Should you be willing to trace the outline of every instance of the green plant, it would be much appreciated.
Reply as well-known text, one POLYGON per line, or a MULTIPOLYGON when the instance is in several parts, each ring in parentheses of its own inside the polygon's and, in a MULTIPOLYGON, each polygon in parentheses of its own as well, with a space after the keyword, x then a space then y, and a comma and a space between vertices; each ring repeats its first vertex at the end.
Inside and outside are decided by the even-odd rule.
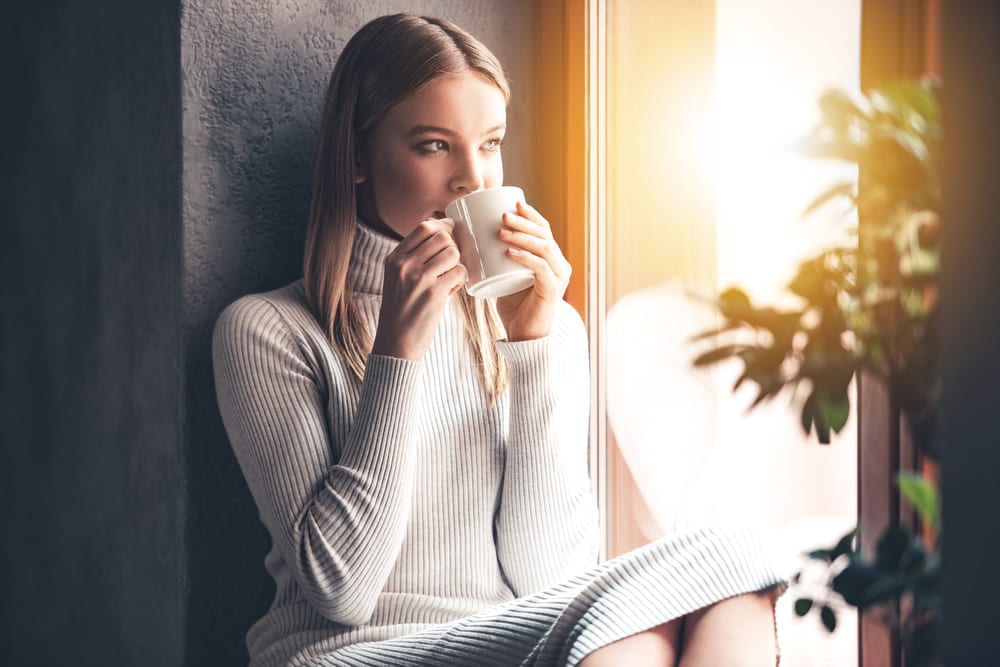
MULTIPOLYGON (((857 548, 858 528, 845 535, 832 548, 815 550, 808 556, 827 564, 826 598, 801 597, 794 602, 796 615, 804 616, 814 609, 819 612, 821 622, 831 632, 836 628, 837 620, 828 596, 835 595, 860 610, 874 610, 890 628, 898 632, 907 655, 907 663, 920 667, 935 667, 940 664, 939 636, 941 615, 941 599, 939 585, 941 564, 936 541, 929 545, 903 525, 897 524, 891 526, 880 536, 873 557, 867 557, 857 548)), ((898 477, 901 493, 914 507, 921 518, 936 532, 939 528, 940 505, 936 487, 922 476, 905 472, 898 477)))
POLYGON ((936 383, 933 375, 936 358, 939 184, 937 168, 941 135, 934 83, 904 81, 855 101, 840 91, 829 91, 820 100, 822 120, 800 146, 807 155, 847 160, 859 166, 859 180, 839 183, 820 195, 806 210, 806 215, 841 197, 854 203, 859 218, 855 243, 829 249, 802 264, 787 288, 802 301, 800 307, 786 310, 753 306, 744 292, 734 286, 721 294, 717 304, 726 321, 721 329, 703 333, 700 338, 719 338, 720 344, 696 358, 695 365, 705 365, 736 356, 745 366, 736 386, 749 379, 759 386, 755 405, 778 394, 785 386, 807 386, 801 412, 803 428, 815 431, 820 442, 829 442, 830 431, 840 431, 849 417, 848 385, 857 370, 867 370, 890 383, 905 413, 916 420, 925 420, 935 401, 936 383))
MULTIPOLYGON (((925 79, 895 83, 855 99, 840 91, 827 91, 819 101, 821 120, 799 147, 806 155, 845 160, 858 166, 858 180, 838 183, 819 195, 803 214, 808 215, 836 200, 849 200, 859 219, 850 244, 828 249, 802 263, 787 287, 799 304, 785 309, 754 305, 742 290, 731 286, 715 302, 724 319, 723 325, 696 338, 713 345, 693 361, 698 367, 737 358, 743 366, 734 390, 749 380, 758 387, 753 407, 789 388, 801 399, 801 425, 823 444, 844 427, 850 414, 849 383, 861 371, 887 384, 921 452, 936 458, 931 435, 938 415, 937 341, 940 188, 938 167, 942 140, 936 81, 925 79)), ((928 543, 905 526, 892 525, 881 537, 871 558, 858 551, 856 530, 842 538, 834 547, 809 554, 829 565, 828 590, 860 609, 880 606, 889 625, 899 632, 912 665, 936 665, 935 640, 940 614, 936 536, 928 543)), ((932 482, 913 474, 900 477, 900 489, 935 535, 940 527, 937 492, 932 482)), ((794 606, 801 616, 818 609, 822 623, 831 631, 837 622, 831 606, 824 600, 801 599, 794 606)))

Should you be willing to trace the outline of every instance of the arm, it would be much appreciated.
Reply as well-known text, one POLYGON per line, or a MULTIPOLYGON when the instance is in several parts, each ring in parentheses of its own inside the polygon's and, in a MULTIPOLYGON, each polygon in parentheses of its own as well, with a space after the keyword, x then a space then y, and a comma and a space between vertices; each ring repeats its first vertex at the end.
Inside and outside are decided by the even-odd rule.
MULTIPOLYGON (((325 394, 316 373, 284 320, 271 304, 261 298, 245 297, 226 309, 217 322, 212 343, 217 396, 228 435, 273 542, 293 572, 306 597, 319 613, 336 622, 357 626, 368 621, 404 539, 412 490, 413 450, 411 444, 417 401, 416 390, 422 367, 421 363, 376 355, 370 356, 349 435, 340 445, 340 460, 335 462, 327 428, 325 394)), ((347 390, 330 386, 329 391, 347 390)))
POLYGON ((213 344, 217 395, 228 434, 271 537, 315 610, 331 620, 353 626, 368 622, 405 538, 413 489, 414 454, 412 445, 423 355, 430 344, 448 296, 461 286, 464 275, 448 222, 432 219, 418 225, 386 259, 384 291, 373 351, 368 360, 350 430, 344 443, 331 443, 326 427, 326 392, 349 391, 348 387, 321 387, 322 378, 315 372, 319 361, 310 362, 289 327, 270 303, 260 298, 244 298, 227 308, 217 322, 213 344), (339 460, 333 460, 334 444, 339 446, 339 460))
POLYGON ((497 521, 497 552, 506 577, 518 596, 538 591, 596 563, 599 544, 597 510, 588 475, 589 381, 587 337, 581 320, 569 304, 561 303, 552 335, 535 340, 497 343, 510 368, 510 420, 504 481, 497 521))

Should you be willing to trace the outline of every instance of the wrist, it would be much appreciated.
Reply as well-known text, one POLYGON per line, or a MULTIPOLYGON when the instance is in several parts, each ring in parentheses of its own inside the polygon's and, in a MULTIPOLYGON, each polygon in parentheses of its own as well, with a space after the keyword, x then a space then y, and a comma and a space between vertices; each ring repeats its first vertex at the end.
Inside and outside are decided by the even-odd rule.
POLYGON ((537 340, 547 337, 550 332, 534 332, 522 333, 508 332, 508 335, 506 339, 507 342, 525 342, 537 340))
POLYGON ((522 342, 536 340, 547 337, 551 334, 551 322, 537 322, 529 326, 518 326, 517 323, 505 324, 506 339, 510 342, 522 342))
POLYGON ((377 335, 372 347, 371 354, 395 358, 412 361, 419 361, 423 355, 423 351, 414 349, 412 346, 407 346, 397 339, 382 338, 377 335))

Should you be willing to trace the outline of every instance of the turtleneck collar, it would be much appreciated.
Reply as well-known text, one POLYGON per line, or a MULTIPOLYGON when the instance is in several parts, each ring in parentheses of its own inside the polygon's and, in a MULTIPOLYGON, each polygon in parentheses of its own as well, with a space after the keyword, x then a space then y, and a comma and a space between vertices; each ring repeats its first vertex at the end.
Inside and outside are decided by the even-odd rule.
POLYGON ((400 241, 389 237, 373 229, 364 223, 357 220, 355 237, 348 272, 348 278, 353 290, 358 293, 374 294, 381 295, 383 290, 384 272, 384 266, 386 258, 398 245, 400 241))

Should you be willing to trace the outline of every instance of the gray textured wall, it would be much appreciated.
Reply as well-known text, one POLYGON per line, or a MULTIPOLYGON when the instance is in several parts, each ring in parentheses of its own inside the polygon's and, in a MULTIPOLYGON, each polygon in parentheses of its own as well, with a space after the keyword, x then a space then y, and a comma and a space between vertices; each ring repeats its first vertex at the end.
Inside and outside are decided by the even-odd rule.
POLYGON ((506 62, 518 99, 510 113, 507 177, 531 190, 532 8, 531 2, 333 2, 320 0, 233 2, 166 2, 54 0, 39 6, 24 2, 0 21, 0 42, 9 54, 0 63, 11 94, 0 108, 0 123, 14 130, 0 161, 0 201, 4 201, 0 272, 3 289, 0 477, 4 532, 0 554, 0 665, 245 665, 244 634, 272 595, 262 564, 267 542, 217 417, 210 365, 210 331, 220 309, 241 294, 275 287, 298 277, 321 96, 336 57, 349 35, 375 15, 403 10, 450 17, 482 38, 506 62))
POLYGON ((0 245, 0 342, 0 483, 3 515, 0 560, 0 665, 178 665, 182 660, 184 591, 183 467, 181 460, 181 299, 180 2, 106 2, 51 1, 7 7, 1 27, 5 96, 0 122, 6 131, 0 178, 3 236, 0 245))
POLYGON ((182 36, 184 131, 184 314, 186 449, 188 500, 188 573, 192 593, 187 618, 188 664, 239 664, 246 659, 242 640, 248 625, 265 610, 272 593, 262 562, 268 543, 227 442, 216 409, 211 378, 209 341, 212 325, 221 308, 242 294, 274 288, 299 278, 312 164, 323 92, 339 51, 359 26, 379 15, 401 11, 448 17, 477 36, 499 56, 512 78, 515 100, 509 112, 510 138, 505 144, 507 182, 523 184, 530 195, 535 177, 530 151, 533 141, 531 102, 533 98, 533 4, 528 0, 509 1, 331 2, 327 0, 257 0, 248 3, 191 0, 183 5, 182 36))

